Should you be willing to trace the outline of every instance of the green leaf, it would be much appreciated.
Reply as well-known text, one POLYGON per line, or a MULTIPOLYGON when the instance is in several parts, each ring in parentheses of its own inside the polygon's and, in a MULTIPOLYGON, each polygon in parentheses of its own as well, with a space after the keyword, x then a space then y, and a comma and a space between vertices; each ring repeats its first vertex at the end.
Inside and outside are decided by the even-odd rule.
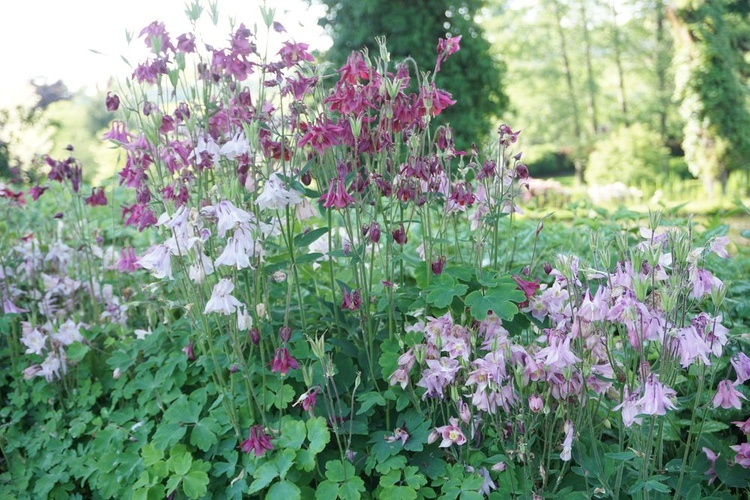
POLYGON ((326 478, 332 481, 343 482, 355 475, 355 470, 353 465, 348 462, 343 462, 340 460, 331 460, 326 463, 326 478))
POLYGON ((88 346, 80 342, 74 342, 66 348, 66 353, 67 361, 73 364, 76 364, 82 360, 89 351, 90 349, 88 346))
POLYGON ((618 461, 628 461, 635 457, 635 454, 631 451, 627 451, 623 452, 617 452, 605 453, 606 458, 611 458, 618 461))
POLYGON ((141 455, 143 458, 143 463, 146 467, 150 466, 164 458, 163 450, 157 449, 150 445, 151 444, 147 444, 142 447, 141 451, 141 455))
POLYGON ((337 482, 326 480, 319 484, 316 490, 316 499, 325 500, 329 500, 337 498, 338 494, 339 486, 337 482))
POLYGON ((282 481, 280 482, 274 483, 268 491, 266 498, 270 500, 299 500, 301 497, 301 490, 294 484, 288 481, 282 481))
POLYGON ((426 297, 427 302, 439 308, 445 308, 451 305, 455 297, 461 297, 468 291, 468 286, 464 284, 454 284, 450 286, 432 285, 428 288, 429 291, 426 297))
POLYGON ((278 471, 274 463, 266 462, 254 471, 253 476, 255 479, 251 484, 247 492, 248 494, 256 493, 270 484, 274 479, 278 477, 278 471))
POLYGON ((357 400, 362 403, 360 408, 356 414, 359 415, 365 413, 369 410, 375 405, 381 406, 385 406, 386 402, 382 395, 376 392, 372 391, 373 392, 366 392, 357 397, 357 400))
POLYGON ((183 477, 182 486, 184 492, 190 499, 197 499, 206 495, 209 482, 209 478, 206 472, 193 470, 183 477))
POLYGON ((311 453, 316 454, 320 453, 330 441, 331 437, 324 417, 316 417, 309 420, 306 422, 308 437, 310 443, 308 447, 311 453))
POLYGON ((365 490, 364 482, 361 478, 357 477, 353 477, 339 487, 338 496, 343 500, 359 500, 361 496, 360 492, 364 492, 365 490))
POLYGON ((311 472, 315 467, 315 458, 316 454, 309 449, 301 449, 297 452, 296 461, 296 468, 307 472, 311 472))
POLYGON ((300 448, 305 439, 306 433, 305 423, 299 420, 295 420, 290 418, 284 421, 281 426, 281 434, 277 442, 278 448, 289 448, 296 450, 300 448))
POLYGON ((518 307, 511 301, 522 302, 525 300, 525 295, 520 290, 510 289, 507 287, 499 287, 490 290, 484 295, 478 290, 472 292, 467 295, 465 299, 465 304, 471 307, 472 316, 479 321, 486 319, 488 313, 491 311, 504 320, 511 321, 518 311, 518 307))
POLYGON ((177 475, 182 476, 187 474, 191 467, 192 463, 192 457, 188 452, 182 453, 171 456, 167 461, 167 464, 170 470, 174 472, 177 475))
POLYGON ((305 233, 301 233, 294 236, 293 243, 295 248, 300 248, 305 247, 309 245, 328 232, 329 228, 327 227, 320 228, 314 229, 305 233))
POLYGON ((170 423, 165 423, 159 426, 153 436, 152 443, 155 448, 163 450, 180 441, 185 434, 187 430, 185 426, 178 422, 168 422, 170 423))
POLYGON ((214 417, 206 417, 196 424, 191 431, 190 444, 194 445, 203 451, 207 451, 211 446, 217 444, 217 433, 220 429, 220 426, 214 417))
POLYGON ((381 498, 386 498, 390 500, 413 500, 417 498, 417 494, 415 490, 410 487, 404 486, 391 486, 383 488, 381 498))
POLYGON ((287 448, 283 450, 279 453, 275 457, 273 462, 278 472, 279 477, 284 478, 294 462, 296 455, 296 450, 287 448))
POLYGON ((289 385, 285 384, 275 395, 273 400, 273 404, 276 408, 281 410, 286 408, 293 400, 295 395, 294 389, 289 385))

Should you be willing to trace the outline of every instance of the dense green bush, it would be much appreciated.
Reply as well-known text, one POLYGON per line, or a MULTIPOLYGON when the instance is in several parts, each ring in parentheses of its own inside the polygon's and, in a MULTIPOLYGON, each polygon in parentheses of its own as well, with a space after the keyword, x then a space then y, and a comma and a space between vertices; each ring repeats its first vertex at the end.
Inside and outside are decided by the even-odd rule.
POLYGON ((623 127, 613 132, 610 137, 599 142, 589 157, 588 163, 585 174, 585 179, 588 184, 607 185, 618 181, 630 185, 638 185, 644 181, 653 182, 658 178, 666 176, 668 165, 668 149, 659 142, 657 134, 641 124, 636 124, 629 127, 623 127))
POLYGON ((574 174, 575 168, 568 151, 549 144, 528 146, 524 152, 523 160, 528 166, 530 171, 535 178, 539 178, 554 177, 574 174))

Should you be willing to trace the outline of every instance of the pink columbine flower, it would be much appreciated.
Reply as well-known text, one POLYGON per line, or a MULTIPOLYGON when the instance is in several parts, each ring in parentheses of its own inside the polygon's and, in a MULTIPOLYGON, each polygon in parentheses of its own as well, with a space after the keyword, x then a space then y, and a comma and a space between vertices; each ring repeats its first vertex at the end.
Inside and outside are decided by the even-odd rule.
POLYGON ((750 357, 741 352, 732 357, 730 361, 735 370, 737 377, 735 384, 743 384, 746 380, 750 379, 750 357))
POLYGON ((749 418, 745 421, 733 421, 732 423, 736 425, 744 434, 749 435, 750 433, 750 418, 749 418))
POLYGON ((533 413, 538 413, 542 410, 544 406, 544 402, 542 398, 536 394, 532 394, 529 398, 528 402, 529 408, 533 413))
POLYGON ((359 309, 361 305, 361 295, 359 290, 355 290, 350 293, 345 289, 343 291, 343 298, 341 306, 341 310, 349 310, 353 311, 359 309))
POLYGON ((212 295, 205 307, 204 314, 212 312, 217 312, 226 315, 232 314, 243 304, 230 293, 234 290, 234 284, 229 278, 223 278, 213 288, 212 295))
POLYGON ((324 208, 330 208, 332 207, 340 209, 344 209, 355 203, 355 199, 346 192, 345 181, 341 178, 340 178, 330 180, 329 191, 320 197, 318 201, 323 203, 324 208))
POLYGON ((643 395, 636 403, 640 409, 640 413, 650 415, 665 415, 668 409, 673 410, 677 407, 671 402, 671 398, 676 397, 676 392, 672 389, 662 384, 658 379, 656 374, 651 373, 648 377, 643 389, 643 395))
POLYGON ((562 445, 563 449, 560 455, 561 460, 565 461, 569 461, 571 459, 572 445, 574 434, 574 429, 572 421, 566 420, 564 427, 565 437, 562 445))
POLYGON ((731 446, 729 447, 737 453, 734 459, 736 464, 738 464, 744 468, 750 468, 750 443, 745 442, 739 445, 731 446))
POLYGON ((468 441, 459 426, 458 421, 455 417, 450 417, 449 422, 451 424, 438 427, 432 432, 437 434, 433 440, 434 441, 438 437, 443 437, 439 447, 447 448, 454 444, 461 446, 468 441))
POLYGON ((309 411, 315 408, 316 404, 316 397, 321 387, 318 386, 310 389, 300 396, 298 400, 292 405, 294 406, 301 405, 304 411, 309 411))
POLYGON ((717 477, 717 473, 715 471, 715 464, 718 457, 720 455, 715 453, 707 447, 703 447, 702 450, 711 464, 711 467, 704 474, 709 477, 708 484, 712 484, 717 477))
POLYGON ((195 360, 194 345, 191 339, 189 342, 182 350, 185 354, 188 360, 195 360))
POLYGON ((730 241, 727 236, 721 236, 719 237, 713 238, 709 244, 709 251, 713 252, 718 256, 722 258, 728 258, 729 256, 726 247, 730 241))
POLYGON ((139 267, 138 260, 135 254, 135 249, 131 245, 128 249, 122 248, 121 251, 121 257, 118 263, 118 268, 119 272, 124 273, 130 273, 134 272, 139 267))
POLYGON ((261 425, 253 425, 249 431, 249 437, 241 443, 240 447, 241 451, 248 453, 253 452, 256 457, 260 457, 268 450, 272 450, 273 446, 270 440, 270 436, 267 435, 261 425))
POLYGON ((37 201, 41 196, 49 187, 45 186, 41 186, 38 184, 37 184, 29 189, 29 193, 34 201, 37 201))
POLYGON ((291 355, 286 347, 278 347, 272 362, 271 372, 278 372, 283 376, 287 374, 290 369, 298 369, 299 367, 298 361, 291 355))
POLYGON ((716 394, 713 399, 713 404, 714 408, 718 408, 720 406, 725 409, 733 408, 737 409, 741 409, 742 404, 740 399, 747 399, 743 394, 736 389, 730 380, 724 380, 719 383, 716 394))

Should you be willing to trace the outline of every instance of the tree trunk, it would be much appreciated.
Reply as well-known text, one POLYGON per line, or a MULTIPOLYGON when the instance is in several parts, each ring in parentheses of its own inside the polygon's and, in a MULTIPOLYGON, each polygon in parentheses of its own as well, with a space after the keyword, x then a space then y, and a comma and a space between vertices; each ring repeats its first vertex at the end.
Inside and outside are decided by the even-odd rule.
POLYGON ((618 15, 615 0, 610 3, 613 20, 613 30, 612 34, 616 66, 618 75, 620 105, 623 121, 626 126, 630 124, 628 113, 628 105, 625 87, 625 80, 622 62, 622 56, 620 32, 618 24, 618 15))
POLYGON ((571 66, 567 48, 567 43, 564 28, 562 22, 562 10, 559 0, 552 0, 556 23, 556 27, 560 45, 564 71, 568 92, 573 121, 575 137, 577 142, 574 156, 575 174, 577 183, 583 183, 583 163, 580 159, 580 152, 583 141, 583 137, 579 113, 578 101, 573 80, 571 66))
POLYGON ((585 62, 587 74, 587 86, 589 101, 590 113, 592 128, 592 132, 595 136, 599 131, 597 106, 596 101, 597 88, 593 72, 591 52, 591 44, 588 23, 588 17, 586 7, 586 0, 579 0, 581 19, 582 32, 585 52, 585 62))
POLYGON ((669 105, 670 97, 667 87, 667 73, 670 61, 670 57, 666 41, 664 25, 665 23, 665 9, 664 0, 655 0, 655 21, 656 29, 655 33, 656 43, 656 64, 655 70, 657 82, 657 91, 659 106, 658 110, 659 122, 659 130, 663 143, 666 144, 668 140, 667 119, 667 110, 669 105))

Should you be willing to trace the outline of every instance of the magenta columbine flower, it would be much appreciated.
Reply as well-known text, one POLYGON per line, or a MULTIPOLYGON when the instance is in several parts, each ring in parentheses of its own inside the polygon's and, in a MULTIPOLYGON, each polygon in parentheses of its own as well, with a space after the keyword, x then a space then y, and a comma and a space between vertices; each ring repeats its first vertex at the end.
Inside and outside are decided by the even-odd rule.
POLYGON ((85 204, 92 206, 106 206, 107 200, 103 186, 98 188, 92 188, 92 193, 89 197, 85 198, 85 204))
POLYGON ((46 190, 49 189, 47 186, 41 186, 37 184, 29 189, 29 193, 34 201, 37 201, 46 190))
POLYGON ((248 453, 253 452, 256 457, 260 457, 268 450, 272 450, 273 446, 270 440, 270 436, 267 435, 261 425, 253 425, 249 431, 249 437, 241 443, 240 447, 241 451, 248 453))
POLYGON ((735 458, 734 459, 736 464, 738 464, 744 468, 750 468, 750 443, 743 443, 739 445, 731 446, 729 447, 736 452, 735 458))
POLYGON ((292 406, 300 405, 304 411, 310 411, 314 409, 316 405, 316 397, 321 387, 317 386, 310 389, 300 396, 299 398, 292 406))
POLYGON ((290 369, 298 369, 299 367, 298 361, 291 355, 286 347, 280 347, 276 350, 273 362, 272 360, 271 372, 278 372, 283 376, 287 374, 290 369))
POLYGON ((346 310, 358 310, 362 302, 361 295, 359 290, 355 290, 350 293, 345 289, 343 291, 343 298, 341 306, 341 309, 346 310))
POLYGON ((400 245, 403 245, 407 243, 408 239, 405 228, 404 228, 403 224, 399 224, 399 227, 392 232, 392 236, 395 242, 400 245))
POLYGON ((428 439, 428 442, 434 442, 439 437, 443 437, 439 447, 447 448, 454 444, 461 446, 468 441, 459 426, 458 421, 455 417, 450 417, 449 422, 451 424, 438 427, 436 428, 428 439))
POLYGON ((330 208, 332 207, 340 209, 344 209, 355 203, 355 199, 346 192, 346 188, 344 180, 340 178, 330 180, 329 191, 325 194, 318 198, 325 208, 330 208))
POLYGON ((714 408, 718 408, 720 406, 725 409, 733 408, 737 409, 741 409, 742 404, 739 398, 747 399, 743 394, 736 389, 730 380, 724 380, 719 383, 716 394, 713 399, 713 404, 714 408))
POLYGON ((195 360, 194 345, 191 339, 187 345, 187 346, 182 349, 189 361, 190 360, 195 360))

